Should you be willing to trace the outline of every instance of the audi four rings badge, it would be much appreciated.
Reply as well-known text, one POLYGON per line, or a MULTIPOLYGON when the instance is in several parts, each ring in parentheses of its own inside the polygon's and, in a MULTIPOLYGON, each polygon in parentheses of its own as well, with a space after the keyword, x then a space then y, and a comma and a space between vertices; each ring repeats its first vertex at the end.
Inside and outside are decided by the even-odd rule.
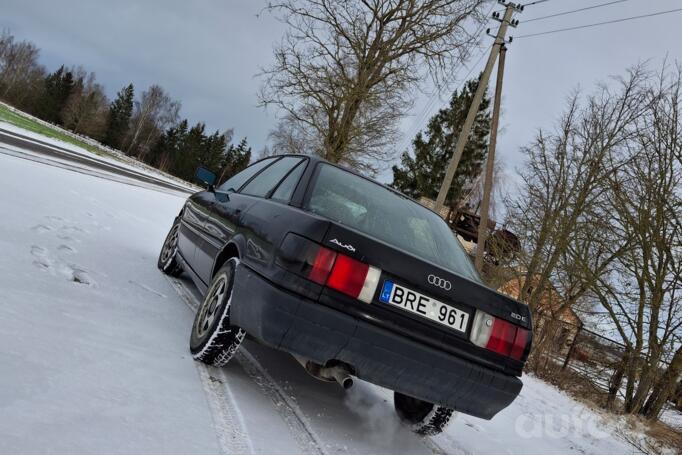
POLYGON ((355 252, 357 250, 350 244, 344 244, 335 238, 329 242, 335 244, 351 252, 355 252))
POLYGON ((427 279, 429 284, 439 287, 445 290, 451 290, 452 286, 451 282, 432 274, 430 274, 427 279))

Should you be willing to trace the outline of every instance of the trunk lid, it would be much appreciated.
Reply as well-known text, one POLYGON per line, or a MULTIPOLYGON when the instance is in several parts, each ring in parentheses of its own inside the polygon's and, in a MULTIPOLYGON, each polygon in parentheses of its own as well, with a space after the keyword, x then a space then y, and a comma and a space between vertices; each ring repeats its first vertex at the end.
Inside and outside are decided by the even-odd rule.
MULTIPOLYGON (((530 312, 527 306, 487 287, 481 282, 466 278, 461 275, 471 275, 468 270, 448 270, 443 267, 355 230, 333 222, 321 243, 326 247, 378 268, 382 271, 380 281, 371 304, 384 305, 378 298, 385 280, 389 280, 451 306, 466 311, 470 314, 469 327, 476 309, 481 310, 491 315, 530 330, 531 324, 530 312)), ((428 324, 436 326, 447 333, 453 332, 448 327, 437 324, 428 324)), ((415 319, 423 319, 416 316, 407 314, 415 319)), ((396 307, 395 311, 405 312, 396 307)), ((427 319, 423 323, 431 323, 427 319)))

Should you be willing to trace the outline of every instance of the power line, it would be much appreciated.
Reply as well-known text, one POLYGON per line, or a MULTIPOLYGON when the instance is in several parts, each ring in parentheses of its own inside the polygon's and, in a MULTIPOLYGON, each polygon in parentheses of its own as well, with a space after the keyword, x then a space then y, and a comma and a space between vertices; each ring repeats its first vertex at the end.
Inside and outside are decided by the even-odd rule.
MULTIPOLYGON (((475 63, 469 67, 464 65, 456 72, 454 76, 450 82, 457 82, 457 77, 461 71, 462 67, 469 70, 467 74, 459 81, 465 82, 475 67, 479 64, 486 53, 486 50, 491 46, 488 46, 481 51, 479 56, 475 63)), ((427 116, 428 116, 433 105, 440 95, 442 95, 445 89, 441 89, 443 90, 438 90, 437 97, 435 93, 430 100, 428 108, 427 116)))
MULTIPOLYGON (((423 122, 430 116, 432 107, 445 90, 444 88, 438 88, 430 97, 423 109, 421 110, 405 135, 399 146, 401 150, 407 147, 415 134, 420 129, 423 122)), ((466 68, 463 64, 453 75, 444 81, 444 87, 447 87, 451 83, 457 81, 457 77, 460 72, 462 67, 466 68)), ((480 25, 474 34, 475 37, 479 38, 486 27, 488 20, 480 25)), ((475 67, 480 61, 485 53, 485 51, 482 51, 480 56, 476 63, 471 67, 475 67)), ((489 18, 496 4, 493 4, 486 15, 489 18)), ((474 45, 472 44, 466 49, 466 53, 469 53, 472 49, 474 45)), ((471 69, 467 75, 467 77, 471 73, 471 69)))
POLYGON ((486 54, 486 51, 493 45, 491 44, 491 45, 486 47, 480 55, 477 61, 470 67, 468 72, 464 77, 462 80, 463 84, 467 82, 469 77, 472 73, 473 71, 478 65, 486 54))
POLYGON ((543 3, 548 1, 550 0, 538 0, 525 4, 522 5, 523 7, 536 5, 537 4, 543 3))
POLYGON ((591 6, 573 10, 558 13, 539 17, 521 21, 524 23, 547 19, 561 16, 575 13, 589 10, 611 5, 625 2, 630 0, 617 0, 609 2, 591 6))
POLYGON ((619 19, 584 25, 552 30, 536 33, 518 36, 515 37, 515 39, 539 36, 544 35, 581 29, 623 22, 638 19, 662 15, 682 11, 681 7, 676 9, 670 10, 636 16, 633 16, 619 19))
MULTIPOLYGON (((444 90, 437 90, 437 92, 433 94, 418 116, 418 120, 415 120, 407 133, 405 133, 404 138, 401 142, 400 147, 401 150, 407 147, 414 138, 416 134, 422 127, 422 123, 431 115, 431 111, 435 103, 443 93, 444 90)), ((463 66, 459 68, 468 68, 468 72, 460 81, 464 84, 475 69, 476 69, 486 54, 486 51, 493 45, 485 47, 481 52, 475 63, 469 67, 463 66)), ((456 81, 458 77, 453 77, 452 83, 456 81)), ((456 76, 461 71, 457 71, 456 76)))
POLYGON ((489 81, 490 75, 495 64, 504 48, 504 44, 507 40, 506 35, 509 26, 515 27, 518 21, 513 20, 513 14, 523 9, 520 5, 510 2, 505 4, 505 11, 502 19, 497 14, 494 18, 501 23, 495 35, 495 40, 486 63, 484 71, 479 79, 477 87, 468 109, 467 115, 463 123, 453 152, 448 164, 434 207, 435 213, 440 213, 443 208, 448 193, 451 188, 452 182, 466 146, 471 129, 475 121, 475 117, 478 112, 489 81))
MULTIPOLYGON (((444 88, 451 83, 456 81, 458 73, 459 73, 461 68, 453 74, 451 78, 447 78, 444 82, 443 87, 437 89, 437 90, 430 98, 427 104, 419 116, 419 124, 423 120, 424 113, 428 116, 430 110, 438 97, 443 94, 444 88)), ((474 34, 477 38, 480 37, 486 26, 487 22, 486 23, 482 23, 478 29, 474 34)), ((492 5, 486 16, 489 17, 495 5, 492 5)), ((468 53, 472 50, 473 44, 467 48, 466 53, 468 53)))

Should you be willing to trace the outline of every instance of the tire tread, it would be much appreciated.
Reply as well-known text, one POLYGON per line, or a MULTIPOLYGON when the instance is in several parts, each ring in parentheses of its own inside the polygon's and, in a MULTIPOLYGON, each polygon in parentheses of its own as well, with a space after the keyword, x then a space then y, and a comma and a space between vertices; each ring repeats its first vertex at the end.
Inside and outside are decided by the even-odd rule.
MULTIPOLYGON (((222 314, 218 325, 207 341, 196 350, 190 349, 192 353, 193 359, 213 366, 220 367, 225 366, 234 356, 241 344, 246 334, 245 331, 240 328, 230 325, 229 311, 231 306, 232 294, 232 283, 230 283, 230 294, 222 314)), ((221 272, 223 268, 232 266, 236 268, 239 261, 235 258, 230 258, 216 274, 217 277, 221 272)), ((231 279, 234 280, 234 274, 231 279)))

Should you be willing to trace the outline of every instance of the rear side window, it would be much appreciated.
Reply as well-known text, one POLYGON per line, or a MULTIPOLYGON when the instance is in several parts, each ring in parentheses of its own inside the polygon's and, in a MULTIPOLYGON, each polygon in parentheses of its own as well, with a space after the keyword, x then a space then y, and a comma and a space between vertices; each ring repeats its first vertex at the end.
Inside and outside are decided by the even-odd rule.
POLYGON ((272 195, 271 199, 289 203, 306 166, 305 163, 299 163, 294 169, 279 185, 272 195))
POLYGON ((289 156, 282 158, 259 174, 242 189, 241 193, 249 195, 264 197, 281 181, 294 166, 301 162, 302 158, 289 156))
POLYGON ((418 204, 376 183, 333 166, 325 164, 320 164, 313 188, 310 193, 307 208, 312 212, 318 214, 396 247, 476 282, 480 282, 477 272, 454 234, 439 216, 418 204))
POLYGON ((238 191, 241 187, 246 182, 260 171, 274 162, 276 158, 270 158, 258 162, 250 166, 233 176, 221 185, 218 190, 222 192, 238 191))

